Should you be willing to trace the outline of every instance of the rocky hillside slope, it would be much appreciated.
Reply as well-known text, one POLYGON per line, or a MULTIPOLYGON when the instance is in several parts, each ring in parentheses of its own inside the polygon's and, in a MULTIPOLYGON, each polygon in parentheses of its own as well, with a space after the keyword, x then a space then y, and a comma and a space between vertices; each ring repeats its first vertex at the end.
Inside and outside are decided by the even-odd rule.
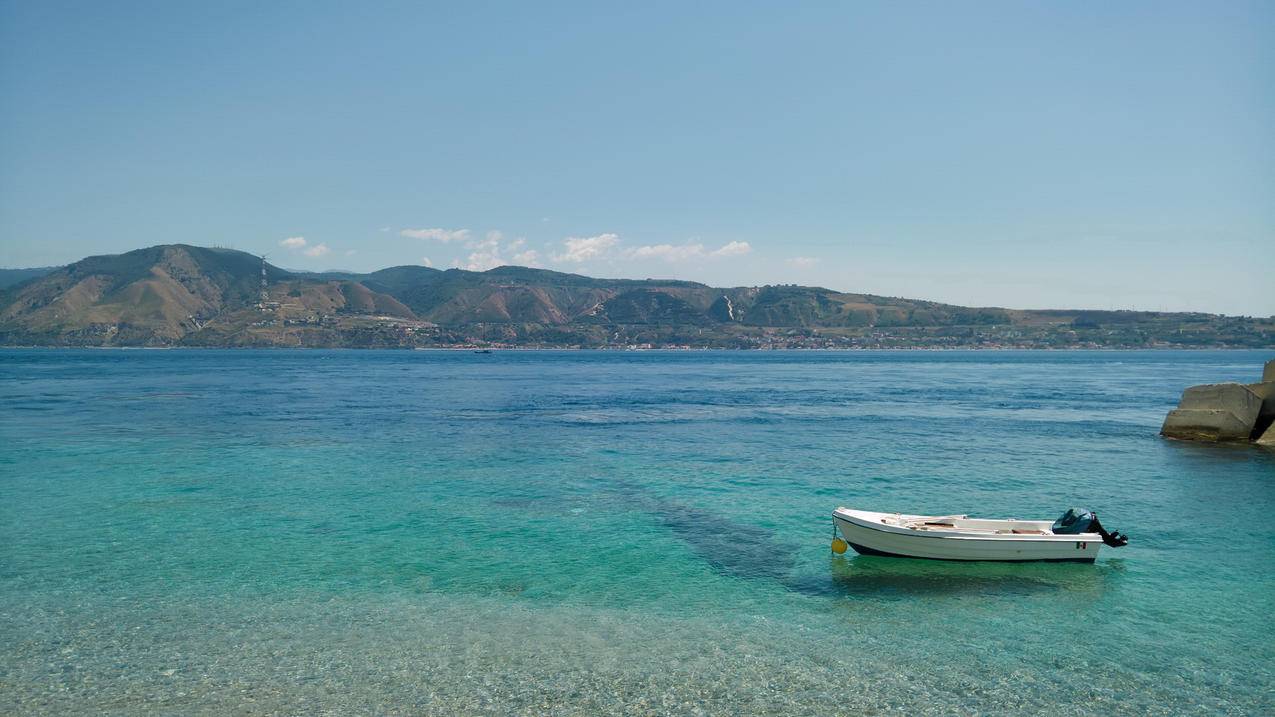
POLYGON ((1134 312, 1032 311, 966 307, 792 285, 716 288, 692 282, 659 280, 611 280, 508 265, 481 273, 403 265, 366 274, 288 272, 241 251, 168 244, 110 256, 90 257, 0 290, 0 345, 159 346, 190 345, 261 346, 400 346, 478 344, 593 346, 642 344, 714 346, 778 346, 773 337, 821 338, 812 345, 859 345, 860 340, 940 345, 1012 344, 1026 336, 1062 345, 1084 342, 1126 345, 1270 345, 1273 322, 1202 315, 1134 312))

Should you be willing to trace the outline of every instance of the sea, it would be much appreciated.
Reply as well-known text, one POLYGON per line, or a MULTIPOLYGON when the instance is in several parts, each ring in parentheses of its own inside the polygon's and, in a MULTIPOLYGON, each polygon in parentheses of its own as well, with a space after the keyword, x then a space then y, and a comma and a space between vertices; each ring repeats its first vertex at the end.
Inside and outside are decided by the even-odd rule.
POLYGON ((1275 453, 1250 445, 1205 445, 1161 439, 1159 424, 1189 384, 1258 380, 1271 351, 1080 351, 720 352, 184 350, 0 350, 0 714, 820 715, 907 714, 1123 715, 1272 714, 1275 705, 1275 453), (1090 564, 949 563, 831 553, 831 513, 838 505, 893 512, 1052 519, 1073 506, 1090 508, 1131 540, 1090 564))

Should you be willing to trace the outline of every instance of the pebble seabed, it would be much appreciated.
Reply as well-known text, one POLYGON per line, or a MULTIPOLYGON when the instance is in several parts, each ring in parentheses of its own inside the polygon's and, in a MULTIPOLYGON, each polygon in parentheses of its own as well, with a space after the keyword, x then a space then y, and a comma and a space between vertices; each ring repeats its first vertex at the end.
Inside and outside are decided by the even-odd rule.
MULTIPOLYGON (((221 600, 172 600, 160 605, 75 606, 26 611, 21 640, 9 641, 0 705, 9 714, 103 713, 260 714, 619 714, 986 713, 1115 714, 1256 713, 1259 703, 1227 700, 1222 690, 1203 700, 1195 676, 1149 674, 1124 668, 1104 655, 1066 665, 1076 657, 1055 658, 1005 647, 997 655, 955 633, 950 648, 922 649, 883 639, 878 628, 846 632, 846 619, 899 618, 846 607, 797 626, 753 615, 727 623, 601 609, 532 608, 502 599, 442 599, 424 595, 392 601, 300 598, 249 598, 230 611, 221 600), (1076 701, 1059 705, 1060 691, 1076 701)), ((1268 685, 1230 685, 1259 693, 1268 685)))

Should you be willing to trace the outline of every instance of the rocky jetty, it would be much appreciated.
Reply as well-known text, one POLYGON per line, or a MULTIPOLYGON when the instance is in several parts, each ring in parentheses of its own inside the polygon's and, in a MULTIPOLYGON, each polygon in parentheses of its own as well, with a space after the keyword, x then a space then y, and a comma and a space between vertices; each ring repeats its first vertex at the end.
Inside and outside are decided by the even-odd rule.
POLYGON ((1161 430, 1161 436, 1177 439, 1217 442, 1228 441, 1253 441, 1260 445, 1275 447, 1275 359, 1265 363, 1261 382, 1250 384, 1229 383, 1211 384, 1190 387, 1185 390, 1177 408, 1168 413, 1161 430))

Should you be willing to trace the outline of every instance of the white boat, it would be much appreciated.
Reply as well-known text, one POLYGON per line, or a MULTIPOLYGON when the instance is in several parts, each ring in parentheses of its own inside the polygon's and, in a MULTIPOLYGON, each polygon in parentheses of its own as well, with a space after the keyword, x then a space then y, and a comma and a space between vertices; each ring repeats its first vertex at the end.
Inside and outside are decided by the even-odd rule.
POLYGON ((834 525, 845 545, 834 539, 833 551, 844 552, 846 544, 860 554, 867 555, 965 561, 1049 561, 1094 562, 1103 544, 1121 548, 1128 539, 1117 532, 1107 533, 1091 512, 1078 509, 1069 510, 1059 521, 1006 519, 999 520, 970 518, 965 515, 919 515, 875 512, 839 507, 833 513, 834 525))

